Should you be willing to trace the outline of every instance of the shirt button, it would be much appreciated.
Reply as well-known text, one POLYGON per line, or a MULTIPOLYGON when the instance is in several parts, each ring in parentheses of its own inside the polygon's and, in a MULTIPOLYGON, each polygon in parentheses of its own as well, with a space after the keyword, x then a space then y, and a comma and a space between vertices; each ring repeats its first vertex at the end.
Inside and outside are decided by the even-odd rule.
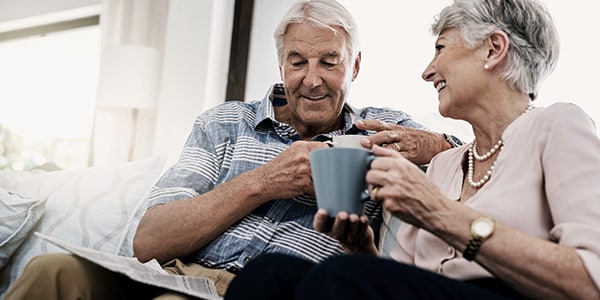
POLYGON ((244 258, 244 263, 248 263, 248 262, 251 258, 252 257, 248 256, 244 258))

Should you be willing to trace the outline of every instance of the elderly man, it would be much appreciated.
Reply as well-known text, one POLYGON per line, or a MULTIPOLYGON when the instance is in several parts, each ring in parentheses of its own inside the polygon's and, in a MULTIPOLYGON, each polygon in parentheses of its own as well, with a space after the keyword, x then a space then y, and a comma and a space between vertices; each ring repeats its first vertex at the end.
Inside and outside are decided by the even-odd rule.
MULTIPOLYGON (((340 242, 312 229, 313 217, 317 209, 309 164, 309 151, 328 146, 323 141, 330 140, 333 136, 347 134, 362 134, 369 137, 362 142, 366 148, 376 144, 392 147, 417 164, 425 164, 436 154, 453 146, 446 135, 429 132, 403 112, 373 107, 358 109, 346 102, 351 83, 359 74, 361 57, 355 21, 345 8, 333 0, 303 0, 293 4, 276 28, 275 37, 282 83, 273 85, 263 100, 251 102, 227 102, 210 109, 197 118, 179 160, 160 179, 150 194, 149 207, 138 227, 134 242, 134 254, 142 262, 155 258, 162 263, 165 270, 172 273, 208 277, 215 281, 219 294, 223 295, 231 279, 247 262, 264 253, 286 253, 317 261, 343 253, 340 242)), ((110 272, 75 258, 63 254, 61 259, 44 257, 35 259, 8 298, 24 297, 30 299, 61 294, 56 290, 77 290, 103 294, 114 298, 140 294, 140 285, 123 277, 111 276, 110 272), (52 270, 39 273, 39 269, 52 270)), ((381 223, 381 207, 373 202, 366 205, 365 214, 371 218, 373 227, 381 223)), ((144 291, 154 296, 165 292, 148 286, 144 291)))

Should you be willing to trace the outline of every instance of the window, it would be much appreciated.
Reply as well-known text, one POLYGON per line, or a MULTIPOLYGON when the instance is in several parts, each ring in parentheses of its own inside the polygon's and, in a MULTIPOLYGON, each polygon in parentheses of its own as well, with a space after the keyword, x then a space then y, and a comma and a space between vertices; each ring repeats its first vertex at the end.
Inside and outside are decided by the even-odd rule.
POLYGON ((46 163, 51 163, 63 169, 72 169, 87 166, 96 95, 100 54, 100 30, 97 24, 92 26, 88 26, 40 35, 0 41, 0 81, 2 85, 0 92, 0 157, 0 169, 26 170, 38 167, 46 163))

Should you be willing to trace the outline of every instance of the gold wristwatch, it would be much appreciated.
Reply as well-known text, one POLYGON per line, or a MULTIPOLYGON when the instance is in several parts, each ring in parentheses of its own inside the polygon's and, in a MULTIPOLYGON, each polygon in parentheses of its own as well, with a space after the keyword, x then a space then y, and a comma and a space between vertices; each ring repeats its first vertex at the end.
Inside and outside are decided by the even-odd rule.
POLYGON ((463 254, 464 258, 470 261, 474 259, 475 256, 479 250, 482 243, 486 240, 493 234, 495 228, 495 224, 492 218, 485 216, 487 217, 480 217, 476 219, 472 222, 470 226, 471 230, 471 237, 469 241, 463 254))

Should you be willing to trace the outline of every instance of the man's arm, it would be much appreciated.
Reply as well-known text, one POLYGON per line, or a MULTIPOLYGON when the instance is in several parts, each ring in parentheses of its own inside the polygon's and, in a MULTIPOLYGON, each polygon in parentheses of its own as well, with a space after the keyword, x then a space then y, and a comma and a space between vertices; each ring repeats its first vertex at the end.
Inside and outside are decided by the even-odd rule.
POLYGON ((226 230, 233 224, 267 201, 294 197, 306 193, 315 193, 312 184, 309 160, 309 152, 315 149, 327 147, 325 143, 300 141, 294 143, 278 156, 263 166, 250 170, 210 191, 189 199, 180 200, 154 206, 147 211, 140 221, 134 240, 134 254, 142 263, 155 257, 159 262, 164 263, 174 258, 188 256, 204 246, 226 230))
POLYGON ((453 144, 450 143, 449 136, 445 134, 437 133, 422 129, 411 128, 395 124, 383 122, 378 120, 358 120, 355 125, 362 130, 376 131, 377 133, 369 136, 370 146, 375 145, 383 145, 387 147, 392 148, 399 152, 405 157, 414 163, 419 165, 428 164, 435 155, 441 152, 456 146, 461 143, 459 139, 452 136, 453 144))

